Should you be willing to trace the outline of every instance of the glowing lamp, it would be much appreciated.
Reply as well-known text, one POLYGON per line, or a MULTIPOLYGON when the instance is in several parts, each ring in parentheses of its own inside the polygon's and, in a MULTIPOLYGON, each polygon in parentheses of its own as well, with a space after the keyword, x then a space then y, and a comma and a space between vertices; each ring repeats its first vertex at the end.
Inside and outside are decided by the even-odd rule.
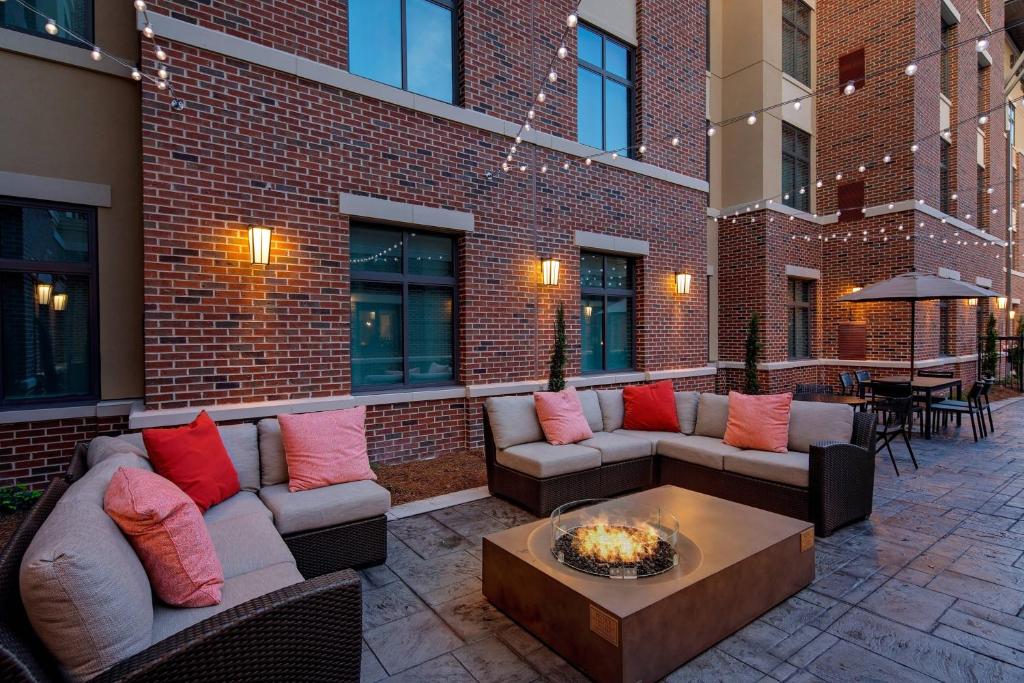
POLYGON ((542 282, 544 285, 553 286, 557 285, 559 281, 559 276, 560 264, 559 260, 552 258, 546 258, 541 261, 542 269, 542 282))
POLYGON ((46 282, 36 282, 36 293, 37 303, 41 306, 47 306, 50 304, 53 292, 53 287, 52 283, 46 282))
POLYGON ((249 226, 248 231, 249 247, 252 264, 265 266, 269 264, 269 260, 272 236, 272 228, 259 226, 249 226))
POLYGON ((1010 310, 1009 313, 1009 318, 1010 320, 1014 320, 1016 315, 1016 311, 1012 310, 1010 310))
POLYGON ((53 294, 52 298, 53 308, 56 311, 62 311, 66 310, 68 299, 68 294, 64 292, 53 294))
POLYGON ((967 304, 970 306, 977 306, 978 302, 978 298, 969 298, 971 299, 967 299, 967 304))
POLYGON ((690 293, 692 281, 692 275, 688 273, 675 273, 675 280, 676 294, 685 295, 690 293))
POLYGON ((851 293, 856 293, 862 291, 863 288, 859 286, 855 286, 851 289, 851 293))
POLYGON ((1002 310, 1006 308, 1007 302, 1008 300, 1006 296, 1001 296, 997 298, 998 308, 1002 310))

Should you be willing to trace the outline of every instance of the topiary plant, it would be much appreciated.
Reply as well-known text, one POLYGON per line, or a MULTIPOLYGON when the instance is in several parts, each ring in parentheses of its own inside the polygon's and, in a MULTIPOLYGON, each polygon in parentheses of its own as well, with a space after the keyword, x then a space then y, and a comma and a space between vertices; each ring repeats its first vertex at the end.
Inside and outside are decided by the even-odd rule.
POLYGON ((566 337, 564 311, 564 306, 560 303, 557 310, 555 328, 555 342, 550 364, 549 372, 548 391, 556 392, 564 390, 566 385, 564 372, 566 361, 566 337))
POLYGON ((990 314, 986 323, 982 362, 982 372, 984 377, 994 378, 996 374, 998 360, 997 343, 996 320, 995 316, 990 314))
POLYGON ((29 489, 23 485, 16 485, 0 488, 0 513, 12 513, 29 508, 42 495, 42 491, 29 489))
POLYGON ((747 328, 745 360, 744 394, 761 394, 758 373, 758 362, 762 349, 759 326, 760 322, 759 314, 755 312, 751 317, 747 328))

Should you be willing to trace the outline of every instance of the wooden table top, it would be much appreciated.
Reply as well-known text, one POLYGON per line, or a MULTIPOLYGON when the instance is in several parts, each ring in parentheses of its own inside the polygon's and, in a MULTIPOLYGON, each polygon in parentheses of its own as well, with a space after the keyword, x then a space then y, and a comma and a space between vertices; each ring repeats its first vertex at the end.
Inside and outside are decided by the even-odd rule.
POLYGON ((810 402, 829 403, 841 404, 853 406, 861 406, 870 402, 865 398, 849 395, 821 394, 799 393, 794 395, 794 401, 810 402))
MULTIPOLYGON (((938 389, 961 385, 961 380, 957 378, 923 377, 918 376, 914 376, 912 384, 913 388, 918 389, 938 389)), ((912 381, 909 375, 899 375, 876 378, 871 381, 886 383, 907 383, 912 381)))

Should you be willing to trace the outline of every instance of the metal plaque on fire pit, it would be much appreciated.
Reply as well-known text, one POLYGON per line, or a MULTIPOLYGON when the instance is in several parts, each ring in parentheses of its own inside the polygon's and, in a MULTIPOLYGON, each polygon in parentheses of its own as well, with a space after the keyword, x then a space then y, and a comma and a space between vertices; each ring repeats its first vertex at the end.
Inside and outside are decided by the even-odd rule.
POLYGON ((555 509, 551 515, 551 552, 559 563, 585 573, 617 579, 634 579, 657 575, 678 565, 679 560, 676 549, 679 531, 678 519, 673 515, 658 509, 631 508, 628 512, 589 512, 584 508, 600 502, 604 499, 589 499, 569 503, 555 509))

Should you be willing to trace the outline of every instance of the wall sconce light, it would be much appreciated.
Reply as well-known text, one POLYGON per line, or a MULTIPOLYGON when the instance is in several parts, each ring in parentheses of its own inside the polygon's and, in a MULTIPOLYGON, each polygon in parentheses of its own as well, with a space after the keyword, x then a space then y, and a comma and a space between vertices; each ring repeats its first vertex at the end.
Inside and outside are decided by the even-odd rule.
POLYGON ((1016 311, 1012 310, 1011 310, 1009 312, 1009 318, 1010 320, 1014 320, 1016 316, 1016 311))
POLYGON ((692 281, 692 274, 679 272, 675 274, 675 283, 676 293, 680 295, 686 295, 690 293, 692 281))
POLYGON ((997 298, 998 309, 1002 310, 1005 309, 1008 301, 1008 298, 1005 296, 1001 296, 997 298))
POLYGON ((590 305, 585 305, 583 309, 584 316, 588 318, 592 317, 593 311, 593 307, 590 305))
POLYGON ((53 284, 49 282, 40 282, 42 281, 36 283, 36 295, 37 303, 41 306, 47 306, 50 304, 53 292, 53 284))
POLYGON ((68 299, 68 294, 64 292, 52 294, 53 309, 56 311, 62 311, 66 310, 68 299))
POLYGON ((252 225, 248 227, 249 248, 252 264, 265 266, 269 264, 269 260, 272 236, 272 228, 252 225))
POLYGON ((862 291, 863 288, 860 286, 855 286, 851 289, 851 293, 856 293, 862 291))
POLYGON ((542 281, 544 285, 554 286, 558 285, 559 279, 560 261, 553 258, 546 258, 541 261, 542 269, 542 281))
POLYGON ((966 300, 968 306, 977 306, 978 302, 978 298, 971 298, 966 300))

